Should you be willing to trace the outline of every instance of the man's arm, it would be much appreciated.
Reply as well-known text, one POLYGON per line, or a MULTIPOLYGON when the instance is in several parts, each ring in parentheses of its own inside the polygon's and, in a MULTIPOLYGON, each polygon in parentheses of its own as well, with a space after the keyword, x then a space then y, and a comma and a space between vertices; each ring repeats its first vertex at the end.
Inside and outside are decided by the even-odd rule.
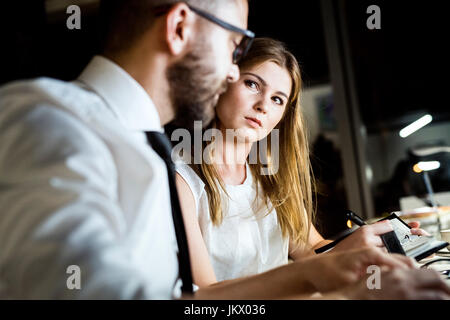
POLYGON ((52 107, 43 105, 25 109, 21 107, 8 112, 3 109, 0 115, 0 185, 1 189, 0 198, 0 267, 8 298, 39 299, 79 298, 126 299, 151 297, 152 282, 134 264, 124 238, 126 224, 123 213, 117 201, 117 181, 114 163, 105 144, 83 123, 68 113, 52 107), (69 290, 67 286, 68 275, 67 268, 72 265, 78 266, 81 271, 81 290, 69 290))

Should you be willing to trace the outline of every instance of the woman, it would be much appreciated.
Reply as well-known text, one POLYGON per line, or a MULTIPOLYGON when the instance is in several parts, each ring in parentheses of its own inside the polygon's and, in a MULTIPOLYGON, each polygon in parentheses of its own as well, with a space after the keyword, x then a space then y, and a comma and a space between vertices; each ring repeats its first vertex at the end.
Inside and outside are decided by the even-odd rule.
MULTIPOLYGON (((210 126, 219 130, 222 136, 203 146, 204 161, 200 164, 180 165, 177 169, 177 181, 190 250, 194 282, 200 287, 210 285, 218 281, 237 278, 263 272, 288 262, 288 257, 298 260, 307 254, 312 254, 312 250, 329 242, 323 239, 312 224, 313 218, 313 188, 306 131, 301 111, 300 96, 302 83, 300 69, 294 56, 278 41, 266 38, 257 38, 246 56, 240 63, 241 77, 236 83, 230 84, 228 91, 221 96, 216 107, 216 118, 210 126), (264 139, 268 142, 268 147, 264 149, 263 157, 255 163, 249 160, 253 146, 264 139), (235 136, 230 139, 227 133, 231 128, 235 136)), ((363 228, 336 246, 334 251, 371 245, 382 247, 383 243, 378 235, 392 230, 388 221, 363 228)))

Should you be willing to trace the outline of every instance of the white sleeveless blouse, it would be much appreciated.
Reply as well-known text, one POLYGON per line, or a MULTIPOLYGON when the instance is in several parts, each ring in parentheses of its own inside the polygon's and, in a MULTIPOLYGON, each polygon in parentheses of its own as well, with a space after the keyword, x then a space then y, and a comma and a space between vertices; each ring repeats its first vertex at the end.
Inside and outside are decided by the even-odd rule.
POLYGON ((256 192, 253 177, 248 165, 246 165, 246 179, 242 185, 226 185, 226 190, 230 198, 221 190, 224 210, 223 221, 220 226, 214 226, 210 218, 209 205, 204 183, 191 167, 182 163, 177 163, 177 171, 188 184, 194 196, 198 219, 202 235, 208 251, 210 259, 218 281, 227 280, 257 274, 288 263, 289 239, 282 236, 281 228, 278 223, 275 208, 267 216, 267 208, 263 205, 258 212, 258 204, 254 203, 256 192))

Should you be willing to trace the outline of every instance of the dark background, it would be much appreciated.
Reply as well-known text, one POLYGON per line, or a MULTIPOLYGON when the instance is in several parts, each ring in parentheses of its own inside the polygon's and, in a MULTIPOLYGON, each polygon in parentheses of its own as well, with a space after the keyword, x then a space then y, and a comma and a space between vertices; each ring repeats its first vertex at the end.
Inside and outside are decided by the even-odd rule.
POLYGON ((399 129, 408 124, 420 114, 430 113, 436 122, 450 120, 450 111, 446 86, 448 82, 448 58, 450 53, 448 43, 449 34, 448 17, 444 1, 380 1, 355 0, 344 2, 347 15, 348 30, 350 37, 351 55, 357 81, 357 91, 359 95, 361 115, 369 133, 378 132, 384 129, 399 129), (368 32, 365 26, 367 14, 362 14, 370 4, 377 4, 381 9, 382 29, 368 32))
MULTIPOLYGON (((16 79, 45 75, 67 80, 72 79, 77 76, 89 60, 91 56, 99 50, 101 41, 100 22, 102 18, 99 14, 99 7, 81 8, 82 15, 81 24, 81 30, 68 30, 66 26, 66 20, 69 15, 64 13, 46 15, 44 0, 25 1, 27 5, 22 1, 16 1, 7 3, 0 13, 0 21, 2 41, 5 45, 3 52, 4 58, 1 62, 2 72, 0 79, 1 83, 16 79)), ((286 42, 289 47, 298 58, 303 68, 306 84, 311 85, 329 81, 328 71, 322 25, 320 15, 320 1, 301 1, 301 5, 295 1, 280 1, 286 5, 278 5, 274 7, 272 1, 256 0, 251 2, 249 21, 249 28, 261 36, 270 36, 286 42), (292 29, 295 21, 295 30, 292 29)))
MULTIPOLYGON (((446 88, 449 50, 447 44, 448 40, 447 13, 444 6, 445 1, 434 0, 423 3, 412 1, 390 1, 340 0, 345 4, 352 56, 361 108, 361 116, 369 131, 374 132, 384 129, 400 128, 418 113, 430 112, 436 121, 450 120, 450 114, 446 88), (371 3, 381 6, 382 29, 369 32, 365 26, 368 15, 365 10, 371 3)), ((66 25, 67 13, 46 15, 44 0, 28 1, 11 1, 4 4, 0 14, 0 32, 2 47, 0 84, 12 80, 45 75, 66 80, 75 78, 93 55, 99 51, 101 41, 99 28, 100 20, 98 7, 82 8, 82 30, 67 30, 66 25)), ((270 36, 285 42, 298 59, 302 67, 305 86, 327 83, 330 79, 321 13, 320 1, 256 0, 250 2, 249 28, 259 36, 270 36)))

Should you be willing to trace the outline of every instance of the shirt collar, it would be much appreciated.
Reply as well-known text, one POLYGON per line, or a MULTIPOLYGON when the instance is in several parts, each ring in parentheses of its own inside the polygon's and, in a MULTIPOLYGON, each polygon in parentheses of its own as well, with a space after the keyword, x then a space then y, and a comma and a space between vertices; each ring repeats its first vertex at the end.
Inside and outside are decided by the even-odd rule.
POLYGON ((77 79, 87 85, 103 98, 125 127, 133 131, 155 131, 164 132, 160 120, 156 107, 148 94, 140 84, 123 69, 118 65, 112 61, 102 56, 96 55, 90 62, 77 79))

